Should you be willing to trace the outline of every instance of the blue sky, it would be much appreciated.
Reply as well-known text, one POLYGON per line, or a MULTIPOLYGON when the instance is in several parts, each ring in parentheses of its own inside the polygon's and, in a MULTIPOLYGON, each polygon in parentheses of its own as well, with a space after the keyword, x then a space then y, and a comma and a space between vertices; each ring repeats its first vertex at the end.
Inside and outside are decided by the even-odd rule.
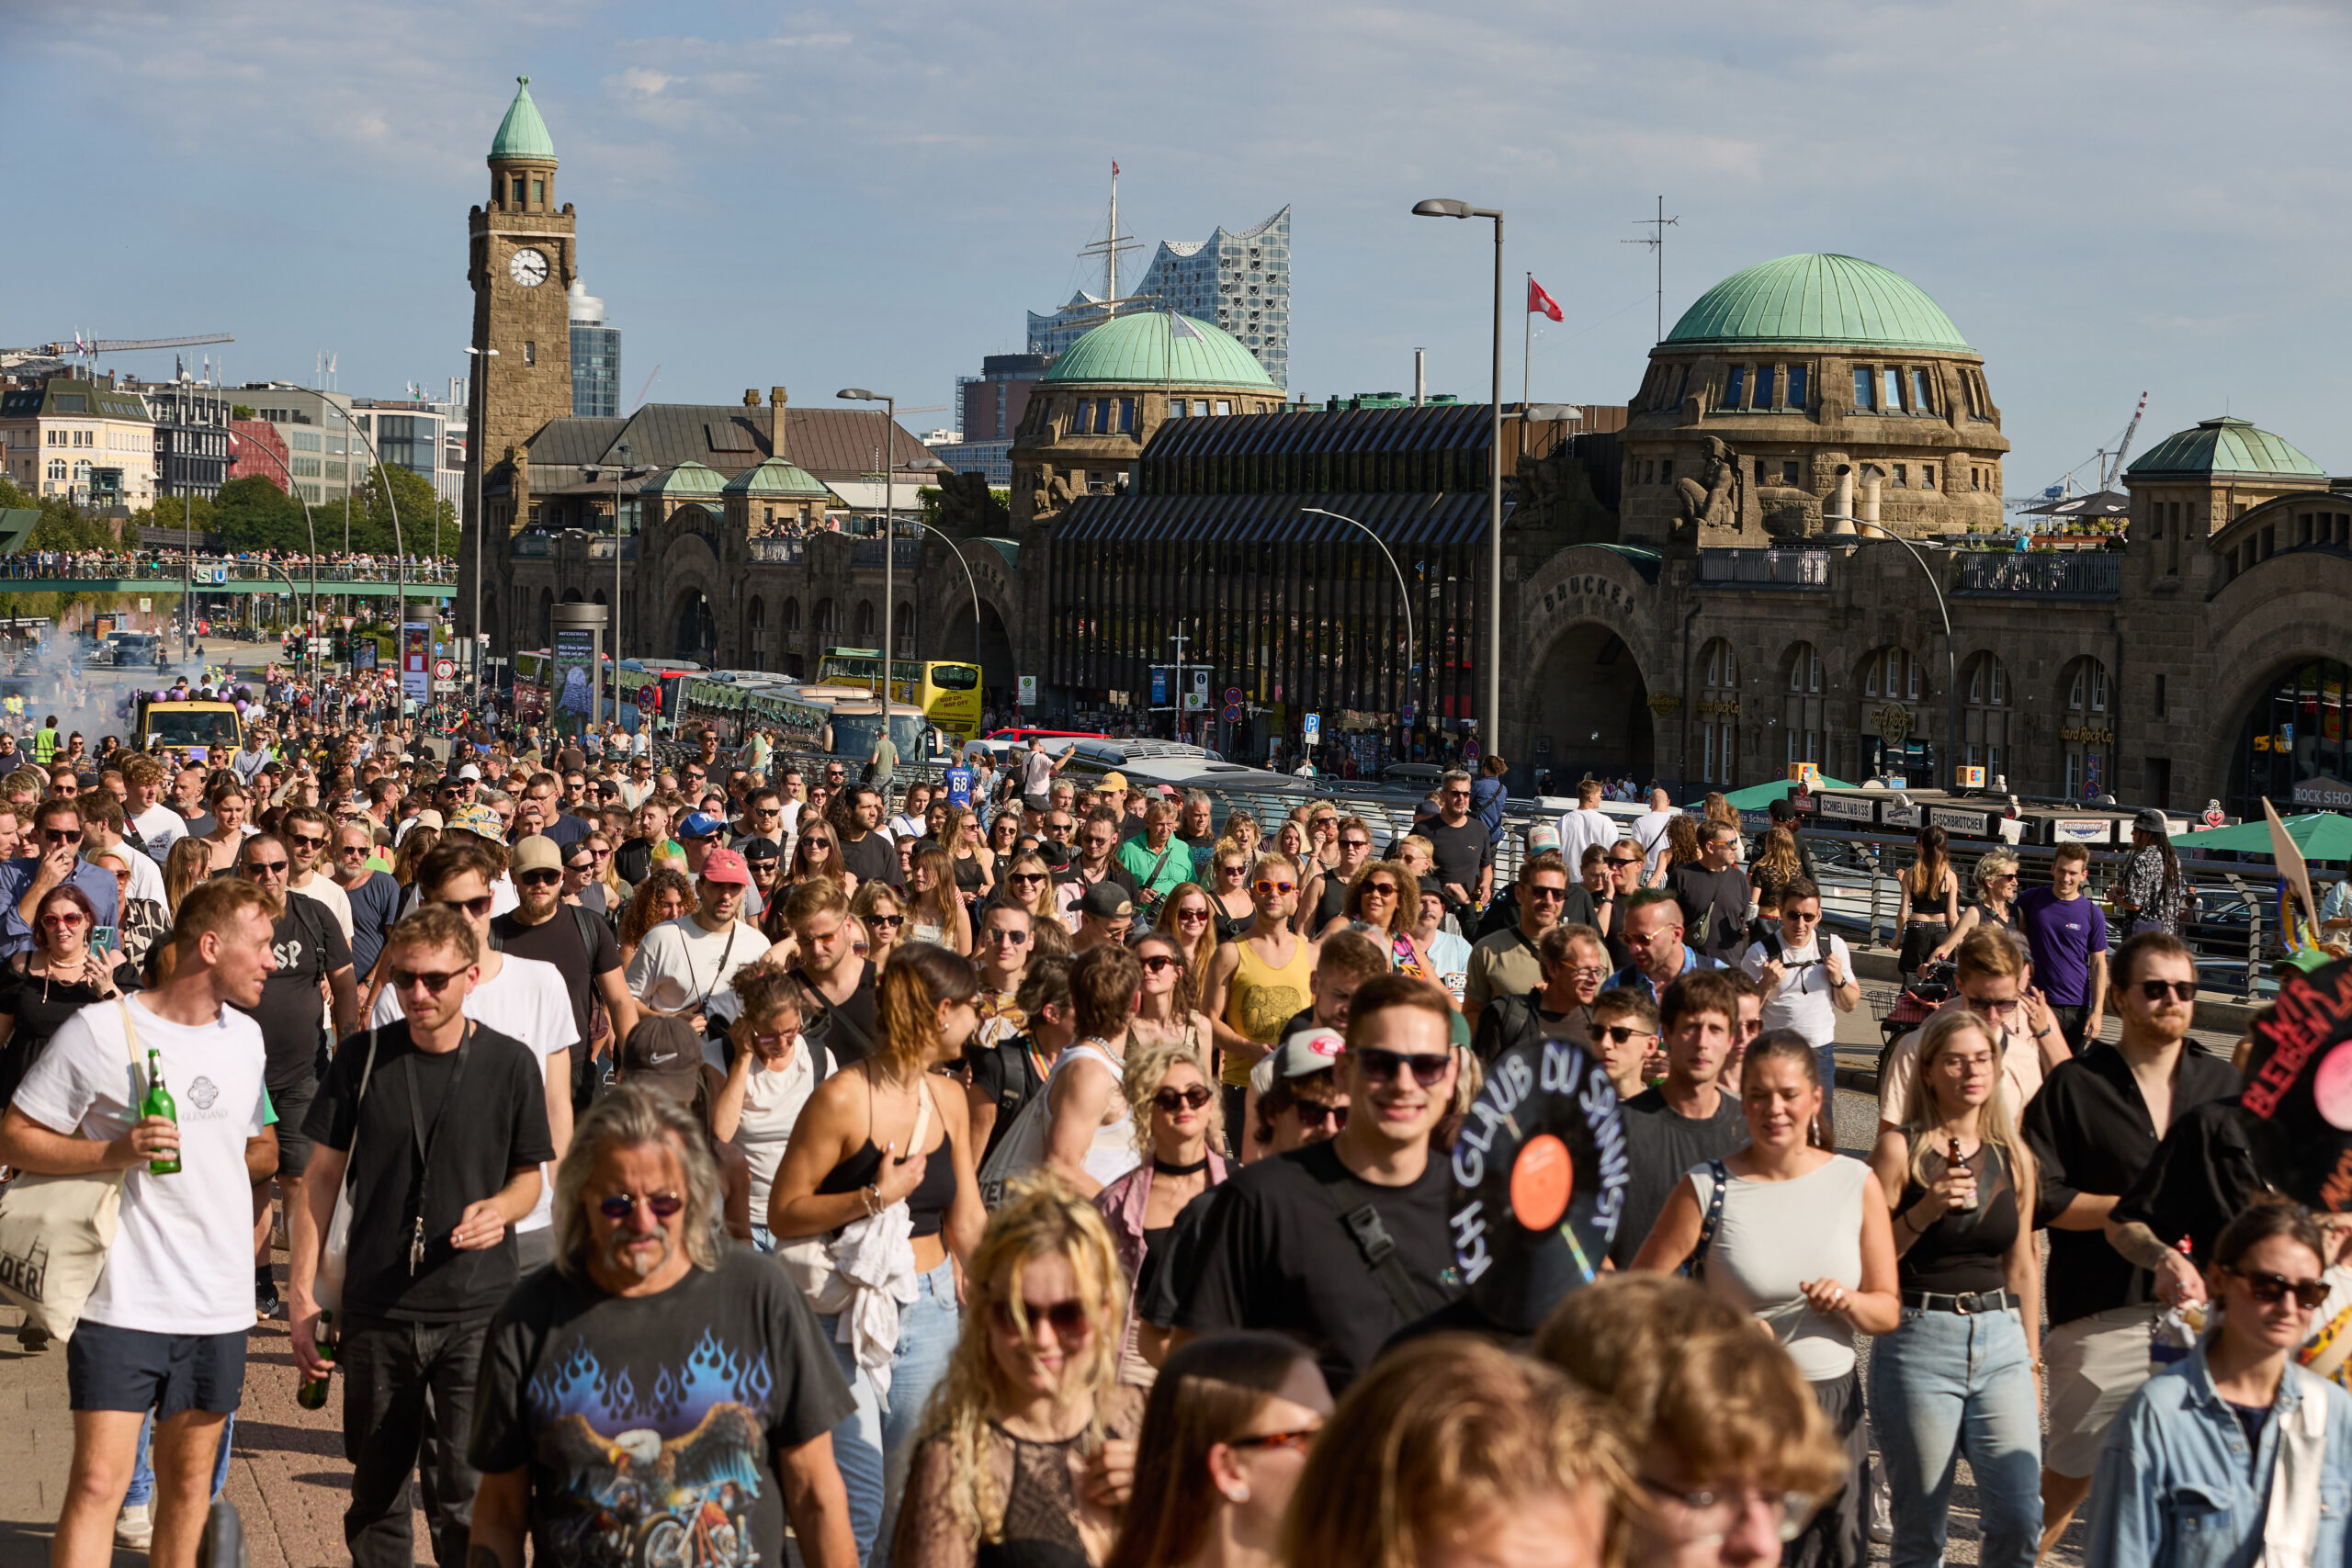
MULTIPOLYGON (((854 383, 941 405, 984 354, 1020 348, 1023 318, 1094 276, 1072 254, 1101 232, 1109 162, 1121 163, 1122 225, 1147 247, 1294 209, 1292 390, 1315 396, 1408 386, 1413 348, 1428 348, 1433 389, 1484 393, 1490 261, 1483 227, 1408 217, 1416 198, 1446 194, 1508 209, 1510 288, 1531 269, 1567 311, 1534 344, 1536 398, 1624 401, 1653 339, 1652 262, 1635 222, 1667 197, 1667 321, 1721 276, 1794 251, 1845 251, 1894 268, 1930 292, 1980 351, 2010 440, 2012 496, 2086 463, 2151 394, 2139 446, 2224 409, 2275 429, 2335 472, 2352 463, 2344 324, 2351 220, 2342 87, 2352 7, 2152 0, 1634 6, 1489 0, 1475 7, 1191 0, 1145 8, 1057 4, 625 4, 574 0, 15 0, 0 11, 0 84, 20 132, 9 191, 18 219, 0 340, 232 331, 232 378, 311 380, 316 354, 335 350, 344 390, 379 396, 461 373, 470 310, 462 276, 466 209, 485 193, 484 152, 520 73, 529 73, 580 217, 582 276, 625 333, 624 400, 660 366, 650 400, 726 401, 780 382, 802 403, 854 383)), ((1517 395, 1521 320, 1508 322, 1506 386, 1517 395)), ((170 368, 152 354, 119 362, 148 375, 170 368)))

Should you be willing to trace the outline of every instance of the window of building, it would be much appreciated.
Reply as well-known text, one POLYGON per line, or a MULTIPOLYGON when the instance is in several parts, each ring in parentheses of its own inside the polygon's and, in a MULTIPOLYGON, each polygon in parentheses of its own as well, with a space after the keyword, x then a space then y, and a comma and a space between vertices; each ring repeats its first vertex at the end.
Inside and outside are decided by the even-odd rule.
POLYGON ((1769 365, 1757 367, 1754 397, 1754 406, 1762 409, 1773 406, 1774 378, 1775 367, 1769 365))
POLYGON ((1747 367, 1736 365, 1729 368, 1724 398, 1724 406, 1736 409, 1744 405, 1747 388, 1747 367))
POLYGON ((1984 653, 1973 660, 1962 673, 1965 705, 1962 716, 1963 765, 1985 767, 1989 779, 2009 772, 2009 688, 2004 667, 1996 654, 1984 653))
POLYGON ((1799 463, 1795 460, 1783 460, 1781 465, 1781 477, 1783 484, 1791 486, 1799 484, 1799 463))
POLYGON ((296 477, 318 477, 321 472, 321 464, 318 458, 306 458, 297 457, 288 464, 291 471, 296 477))
POLYGON ((1799 410, 1806 408, 1808 397, 1808 367, 1802 365, 1792 365, 1786 367, 1786 401, 1788 406, 1799 410))
POLYGON ((1932 490, 1936 488, 1936 465, 1924 463, 1921 467, 1921 476, 1920 488, 1924 490, 1932 490))
POLYGON ((1181 419, 1184 417, 1185 410, 1185 400, 1172 397, 1169 401, 1168 415, 1169 419, 1181 419))
POLYGON ((2108 692, 2108 674, 2103 664, 2095 659, 2078 660, 2070 667, 2066 685, 2066 705, 2070 712, 2103 713, 2107 710, 2108 692))
POLYGON ((1875 373, 1871 367, 1857 367, 1854 370, 1854 390, 1855 405, 1858 410, 1868 411, 1875 408, 1875 373))
POLYGON ((2166 692, 2166 675, 2159 671, 2154 677, 2154 704, 2155 714, 2159 716, 2165 716, 2167 711, 2166 692))
POLYGON ((1892 483, 1894 488, 1909 488, 1908 465, 1898 463, 1892 465, 1892 483))
POLYGON ((1900 369, 1889 367, 1884 372, 1884 395, 1883 411, 1890 412, 1903 412, 1902 377, 1900 369))
POLYGON ((510 198, 512 204, 518 207, 524 204, 525 182, 524 176, 518 175, 511 177, 510 198))
POLYGON ((534 207, 544 205, 544 179, 534 177, 531 182, 531 202, 534 207))
POLYGON ((1821 693, 1823 664, 1818 649, 1811 643, 1799 643, 1792 649, 1788 659, 1788 689, 1792 692, 1821 693))
POLYGON ((536 363, 536 342, 526 340, 523 346, 524 350, 523 359, 526 367, 534 367, 536 363))
POLYGON ((1913 412, 1929 415, 1936 411, 1932 391, 1932 378, 1930 371, 1923 367, 1915 367, 1912 372, 1913 385, 1913 412))
POLYGON ((1136 427, 1136 400, 1130 398, 1120 400, 1120 416, 1119 430, 1124 434, 1132 434, 1136 427))
POLYGON ((1673 478, 1673 459, 1660 459, 1658 481, 1661 484, 1671 484, 1673 478))
POLYGON ((47 466, 46 476, 50 480, 62 481, 67 478, 67 465, 65 460, 61 457, 51 459, 47 466))

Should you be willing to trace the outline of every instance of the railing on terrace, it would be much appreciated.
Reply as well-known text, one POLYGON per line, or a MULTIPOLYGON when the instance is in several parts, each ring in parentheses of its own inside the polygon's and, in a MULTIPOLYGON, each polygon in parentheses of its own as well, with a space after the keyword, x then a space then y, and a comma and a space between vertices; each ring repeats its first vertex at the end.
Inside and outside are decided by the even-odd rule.
POLYGON ((1955 592, 1962 593, 2011 594, 2056 598, 2114 599, 2120 596, 2121 555, 2110 552, 2046 552, 2021 554, 2004 552, 1973 551, 1959 554, 1955 592))
MULTIPOLYGON (((0 557, 0 579, 22 581, 115 579, 156 581, 185 578, 189 569, 184 556, 144 554, 134 556, 63 556, 45 560, 31 556, 0 557)), ((228 581, 281 581, 288 576, 307 584, 312 572, 307 558, 280 557, 273 562, 198 554, 192 568, 199 589, 214 581, 216 570, 228 581)), ((316 570, 319 583, 398 581, 402 574, 397 560, 321 563, 316 570)), ((456 582, 458 568, 455 561, 411 560, 406 566, 405 579, 412 583, 456 582)))
POLYGON ((755 539, 749 542, 749 557, 753 561, 772 563, 795 564, 804 559, 805 541, 797 538, 779 539, 755 539))
POLYGON ((517 536, 511 540, 509 552, 511 557, 522 558, 542 558, 549 557, 552 552, 550 536, 543 534, 526 534, 517 536))
MULTIPOLYGON (((882 540, 876 538, 856 540, 853 552, 853 568, 876 568, 883 565, 882 540)), ((898 570, 913 570, 919 567, 920 543, 900 538, 894 546, 895 565, 898 570)))
MULTIPOLYGON (((614 558, 615 541, 609 536, 590 538, 587 557, 592 560, 610 560, 614 558)), ((635 561, 638 558, 637 540, 633 537, 626 537, 620 540, 620 558, 624 561, 635 561)))
POLYGON ((1830 553, 1822 549, 1717 548, 1700 551, 1700 581, 1709 583, 1797 588, 1826 588, 1830 580, 1830 553))

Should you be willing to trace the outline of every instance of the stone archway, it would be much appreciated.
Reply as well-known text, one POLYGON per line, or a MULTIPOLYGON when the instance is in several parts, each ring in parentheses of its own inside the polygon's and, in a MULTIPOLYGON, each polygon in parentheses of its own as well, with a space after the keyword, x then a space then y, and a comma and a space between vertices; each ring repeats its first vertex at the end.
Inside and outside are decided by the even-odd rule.
POLYGON ((712 603, 699 589, 690 587, 679 589, 673 600, 671 619, 676 658, 712 667, 717 656, 718 630, 712 603))
MULTIPOLYGON (((983 599, 979 607, 980 624, 976 653, 982 669, 981 686, 985 698, 1001 709, 1009 705, 1009 694, 1017 689, 1016 657, 1007 625, 997 605, 983 599)), ((931 646, 928 657, 937 659, 970 659, 975 657, 973 610, 969 600, 949 609, 943 617, 944 632, 931 646)))
POLYGON ((1535 667, 1528 760, 1535 770, 1549 770, 1558 789, 1587 773, 1600 778, 1627 773, 1645 783, 1657 771, 1657 745, 1648 684, 1634 650, 1612 627, 1595 620, 1578 620, 1560 631, 1535 667))

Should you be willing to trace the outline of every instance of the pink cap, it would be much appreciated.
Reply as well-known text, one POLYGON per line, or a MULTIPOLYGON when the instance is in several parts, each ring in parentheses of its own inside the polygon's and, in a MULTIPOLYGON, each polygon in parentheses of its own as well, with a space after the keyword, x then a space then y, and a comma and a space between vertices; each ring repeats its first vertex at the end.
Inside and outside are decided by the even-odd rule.
POLYGON ((701 877, 717 882, 740 884, 749 887, 752 880, 745 859, 739 852, 725 848, 713 848, 706 858, 699 874, 701 877))

